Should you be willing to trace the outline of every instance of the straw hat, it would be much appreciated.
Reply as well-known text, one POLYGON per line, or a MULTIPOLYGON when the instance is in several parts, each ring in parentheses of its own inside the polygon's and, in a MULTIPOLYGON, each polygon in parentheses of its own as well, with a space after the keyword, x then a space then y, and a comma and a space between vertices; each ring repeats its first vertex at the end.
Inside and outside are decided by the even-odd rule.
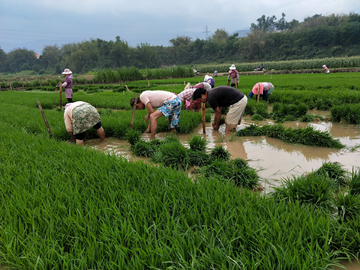
POLYGON ((263 94, 263 91, 264 87, 262 83, 258 83, 256 84, 255 84, 252 90, 252 93, 256 95, 258 95, 258 88, 259 86, 257 85, 260 85, 260 94, 263 94))
POLYGON ((236 68, 234 64, 233 64, 228 68, 231 70, 235 70, 236 68))
POLYGON ((63 71, 62 74, 72 74, 72 71, 69 69, 64 69, 64 73, 63 71))

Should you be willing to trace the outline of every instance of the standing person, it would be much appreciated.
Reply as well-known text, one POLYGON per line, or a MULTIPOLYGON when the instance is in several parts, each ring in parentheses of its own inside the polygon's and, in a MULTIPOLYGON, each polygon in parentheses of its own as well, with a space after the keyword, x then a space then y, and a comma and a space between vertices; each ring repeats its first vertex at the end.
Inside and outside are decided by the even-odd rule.
POLYGON ((100 116, 95 107, 94 107, 88 103, 81 101, 66 103, 64 113, 64 118, 66 129, 70 136, 72 142, 76 141, 76 144, 83 145, 86 131, 93 127, 96 131, 101 140, 105 140, 105 132, 101 124, 100 116))
POLYGON ((213 75, 215 76, 213 77, 217 77, 218 73, 218 72, 219 71, 215 70, 213 75))
POLYGON ((207 90, 211 90, 212 88, 210 84, 206 82, 202 83, 199 83, 195 85, 184 89, 181 93, 177 95, 181 100, 181 101, 185 103, 186 107, 187 110, 191 110, 193 109, 196 111, 200 109, 201 101, 198 101, 192 100, 193 94, 195 90, 200 88, 204 88, 207 90))
POLYGON ((237 85, 239 81, 239 74, 237 70, 236 71, 236 67, 233 63, 229 68, 229 73, 227 79, 227 83, 229 86, 230 79, 231 77, 231 86, 233 87, 237 87, 237 85))
POLYGON ((204 81, 205 82, 206 82, 210 84, 212 89, 213 87, 214 89, 215 83, 215 81, 212 76, 206 75, 205 74, 204 81))
POLYGON ((229 86, 218 86, 209 91, 202 88, 195 90, 193 97, 194 100, 199 100, 203 102, 209 102, 209 103, 215 112, 214 123, 213 121, 212 125, 215 130, 219 130, 219 125, 221 118, 221 107, 229 107, 229 110, 226 116, 225 123, 226 125, 225 132, 235 131, 237 125, 241 123, 242 117, 247 104, 247 97, 240 91, 229 86))
MULTIPOLYGON (((140 110, 144 110, 146 106, 148 113, 145 117, 145 122, 149 122, 148 127, 145 132, 151 132, 151 139, 154 139, 157 129, 157 118, 164 116, 169 118, 169 124, 171 132, 175 132, 175 128, 179 125, 179 121, 181 108, 182 103, 180 98, 175 94, 171 92, 159 90, 152 91, 148 90, 142 93, 137 101, 136 109, 140 110), (158 110, 154 111, 156 107, 158 110)), ((130 100, 130 104, 133 108, 135 102, 135 98, 130 100)))
POLYGON ((65 95, 69 103, 73 102, 72 100, 73 96, 72 85, 72 77, 73 79, 72 71, 69 69, 64 69, 64 73, 63 71, 62 74, 65 74, 65 81, 62 85, 65 89, 65 95))
POLYGON ((249 95, 249 97, 251 100, 253 95, 258 95, 258 91, 260 87, 260 95, 264 101, 268 101, 267 100, 269 96, 274 90, 274 86, 272 83, 268 82, 258 82, 260 83, 256 83, 252 89, 252 90, 249 95))

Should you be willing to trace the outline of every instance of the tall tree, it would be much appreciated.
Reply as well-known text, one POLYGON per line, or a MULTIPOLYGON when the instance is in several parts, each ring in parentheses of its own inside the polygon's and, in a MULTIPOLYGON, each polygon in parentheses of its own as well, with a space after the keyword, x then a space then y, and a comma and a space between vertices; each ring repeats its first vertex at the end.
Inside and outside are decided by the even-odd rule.
POLYGON ((32 50, 28 50, 24 48, 22 49, 18 48, 18 49, 13 50, 7 54, 5 61, 5 69, 11 72, 19 72, 24 69, 22 68, 25 67, 31 69, 35 65, 37 60, 38 60, 36 57, 36 53, 32 50))
POLYGON ((5 70, 5 64, 6 54, 2 48, 0 46, 0 72, 4 72, 5 70))

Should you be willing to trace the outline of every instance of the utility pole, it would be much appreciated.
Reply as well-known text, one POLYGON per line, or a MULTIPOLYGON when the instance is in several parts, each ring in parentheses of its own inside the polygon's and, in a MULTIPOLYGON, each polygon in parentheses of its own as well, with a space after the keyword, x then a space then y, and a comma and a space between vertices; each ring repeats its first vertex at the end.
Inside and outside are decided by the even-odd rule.
POLYGON ((208 31, 208 26, 206 26, 205 29, 206 30, 202 33, 205 33, 206 37, 205 39, 207 40, 208 37, 208 33, 210 33, 210 31, 208 31))

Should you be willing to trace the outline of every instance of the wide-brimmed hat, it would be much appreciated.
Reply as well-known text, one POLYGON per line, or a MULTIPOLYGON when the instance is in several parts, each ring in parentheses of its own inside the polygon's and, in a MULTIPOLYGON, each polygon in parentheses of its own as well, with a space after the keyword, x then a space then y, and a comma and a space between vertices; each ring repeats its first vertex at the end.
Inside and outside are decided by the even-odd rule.
POLYGON ((206 75, 205 74, 204 81, 204 82, 209 81, 207 80, 212 79, 212 76, 206 75))
POLYGON ((234 64, 233 64, 228 68, 231 70, 235 70, 236 68, 234 64))
POLYGON ((64 73, 63 71, 62 74, 72 74, 72 71, 69 69, 64 69, 64 73))
POLYGON ((256 95, 258 95, 258 89, 260 85, 260 94, 263 94, 263 91, 264 87, 262 83, 259 83, 255 84, 252 90, 252 93, 256 95))

